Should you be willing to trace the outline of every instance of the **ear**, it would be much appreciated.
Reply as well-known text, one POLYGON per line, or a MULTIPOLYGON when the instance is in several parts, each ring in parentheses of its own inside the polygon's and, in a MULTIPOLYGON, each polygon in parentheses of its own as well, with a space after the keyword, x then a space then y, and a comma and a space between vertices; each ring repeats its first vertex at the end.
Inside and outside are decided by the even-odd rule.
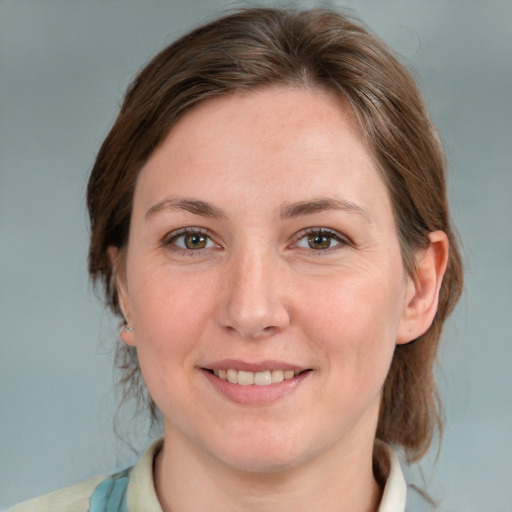
POLYGON ((414 276, 409 276, 407 286, 403 312, 399 327, 397 338, 397 344, 405 344, 417 338, 426 332, 431 325, 437 312, 440 288, 447 264, 449 251, 449 243, 447 235, 442 231, 436 231, 429 234, 430 243, 427 248, 419 250, 416 254, 416 272, 414 276))
MULTIPOLYGON (((118 302, 122 313, 128 326, 132 326, 131 319, 131 311, 129 297, 127 289, 126 276, 126 269, 125 254, 123 250, 113 246, 109 246, 107 249, 107 253, 110 259, 112 265, 114 278, 114 285, 116 289, 118 298, 118 302)), ((135 339, 134 332, 126 329, 122 328, 119 334, 122 341, 128 345, 135 346, 135 339)))

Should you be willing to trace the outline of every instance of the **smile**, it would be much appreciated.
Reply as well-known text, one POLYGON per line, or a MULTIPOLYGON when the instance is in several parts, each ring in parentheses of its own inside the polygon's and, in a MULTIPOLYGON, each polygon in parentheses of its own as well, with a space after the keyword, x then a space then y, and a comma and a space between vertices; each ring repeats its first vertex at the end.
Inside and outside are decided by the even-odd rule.
POLYGON ((301 373, 301 371, 293 370, 274 370, 253 372, 233 369, 216 369, 212 371, 214 375, 222 380, 227 381, 233 384, 238 384, 244 386, 256 385, 257 386, 266 386, 279 383, 293 378, 301 373))
POLYGON ((258 363, 250 363, 237 360, 223 360, 211 364, 206 367, 200 367, 203 374, 217 393, 235 403, 252 406, 258 406, 269 405, 293 393, 313 373, 313 369, 301 367, 278 361, 265 361, 258 363))

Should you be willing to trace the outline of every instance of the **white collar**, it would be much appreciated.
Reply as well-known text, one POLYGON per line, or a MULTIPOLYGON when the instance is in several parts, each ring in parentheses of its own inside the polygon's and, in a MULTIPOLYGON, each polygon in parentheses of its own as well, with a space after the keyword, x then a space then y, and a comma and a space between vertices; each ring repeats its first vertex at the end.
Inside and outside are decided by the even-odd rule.
POLYGON ((403 475, 398 457, 392 447, 382 441, 376 440, 375 442, 380 444, 384 448, 388 457, 389 467, 389 473, 386 480, 381 501, 378 512, 405 512, 407 486, 403 475))

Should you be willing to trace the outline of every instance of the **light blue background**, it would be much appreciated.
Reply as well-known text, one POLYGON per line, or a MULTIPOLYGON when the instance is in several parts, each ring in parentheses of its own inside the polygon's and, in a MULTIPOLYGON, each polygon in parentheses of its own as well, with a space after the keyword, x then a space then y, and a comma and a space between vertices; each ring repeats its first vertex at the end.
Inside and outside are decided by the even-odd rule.
MULTIPOLYGON (((113 435, 112 424, 116 401, 113 384, 111 347, 117 331, 88 285, 86 269, 87 227, 84 199, 86 182, 96 151, 114 119, 126 85, 144 62, 176 37, 225 8, 242 5, 236 2, 208 1, 0 0, 0 431, 0 508, 99 473, 108 473, 132 463, 137 457, 113 435)), ((447 412, 446 432, 437 464, 433 465, 435 450, 422 464, 424 483, 419 468, 409 470, 411 480, 426 486, 446 511, 512 511, 512 363, 512 227, 512 1, 442 0, 374 1, 355 0, 338 4, 352 9, 391 45, 418 74, 433 118, 443 134, 450 163, 449 175, 453 214, 466 247, 466 292, 444 335, 439 376, 447 412)), ((143 448, 148 437, 123 413, 119 423, 138 448, 143 448)), ((296 2, 311 7, 313 2, 296 2)))

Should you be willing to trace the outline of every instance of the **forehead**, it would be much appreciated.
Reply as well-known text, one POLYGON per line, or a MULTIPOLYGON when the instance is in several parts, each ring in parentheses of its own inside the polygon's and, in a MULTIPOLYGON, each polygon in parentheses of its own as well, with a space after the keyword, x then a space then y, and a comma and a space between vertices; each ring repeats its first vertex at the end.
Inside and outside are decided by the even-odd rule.
POLYGON ((203 147, 215 145, 223 141, 231 143, 232 155, 256 145, 262 150, 250 154, 251 159, 257 158, 265 150, 272 151, 293 145, 303 153, 308 152, 316 153, 320 156, 325 148, 324 143, 357 145, 371 156, 360 131, 355 115, 341 98, 328 90, 312 88, 297 88, 273 86, 244 92, 240 91, 205 101, 192 108, 174 127, 168 137, 168 142, 177 145, 196 143, 203 147))
POLYGON ((329 196, 335 185, 347 200, 362 199, 357 197, 367 188, 367 201, 371 201, 374 189, 383 187, 379 172, 352 113, 338 97, 328 91, 314 89, 274 87, 212 99, 200 104, 187 113, 174 127, 164 141, 151 156, 141 172, 135 196, 143 196, 146 208, 178 189, 180 195, 196 197, 198 193, 213 192, 235 198, 243 187, 283 202, 283 194, 296 194, 298 200, 329 196))

